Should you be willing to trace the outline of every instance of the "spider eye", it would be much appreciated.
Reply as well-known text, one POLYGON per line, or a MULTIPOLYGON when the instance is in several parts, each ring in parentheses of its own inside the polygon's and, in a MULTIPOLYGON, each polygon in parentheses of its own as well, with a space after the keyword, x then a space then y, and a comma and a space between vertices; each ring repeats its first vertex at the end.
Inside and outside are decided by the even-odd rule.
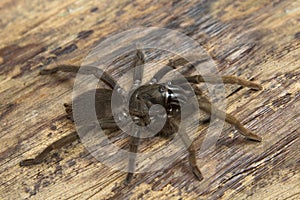
POLYGON ((166 87, 164 86, 160 86, 159 88, 159 92, 161 92, 162 93, 166 91, 166 87))

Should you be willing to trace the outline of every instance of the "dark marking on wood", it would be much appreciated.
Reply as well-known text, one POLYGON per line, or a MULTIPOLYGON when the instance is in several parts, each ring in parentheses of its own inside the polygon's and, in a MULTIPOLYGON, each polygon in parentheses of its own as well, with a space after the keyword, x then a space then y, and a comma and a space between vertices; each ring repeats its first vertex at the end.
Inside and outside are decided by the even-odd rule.
POLYGON ((74 160, 71 160, 67 161, 68 168, 69 167, 71 167, 75 165, 76 163, 76 161, 74 160))
POLYGON ((272 102, 272 105, 275 107, 279 107, 285 105, 291 101, 292 97, 293 96, 289 93, 285 94, 284 96, 280 97, 272 102))
POLYGON ((43 65, 46 66, 53 62, 53 61, 57 60, 57 57, 55 56, 51 56, 46 58, 44 58, 46 59, 42 61, 43 65))
POLYGON ((92 13, 95 12, 99 10, 98 7, 94 7, 90 9, 91 14, 92 13))
POLYGON ((51 53, 57 55, 55 56, 60 56, 66 54, 68 54, 74 51, 78 48, 76 44, 71 44, 65 47, 66 48, 59 47, 52 51, 51 52, 51 53))
MULTIPOLYGON (((61 176, 63 169, 62 171, 62 166, 58 164, 57 163, 55 170, 54 174, 55 173, 56 174, 60 174, 61 176)), ((60 161, 63 159, 61 158, 62 159, 58 161, 60 161)))
POLYGON ((98 21, 97 20, 96 25, 97 25, 101 24, 105 22, 105 19, 102 19, 98 21))
POLYGON ((87 31, 82 31, 78 33, 77 38, 80 39, 84 39, 89 37, 94 31, 92 30, 85 30, 87 31))
POLYGON ((239 91, 243 89, 243 87, 239 87, 236 89, 228 95, 225 97, 228 98, 239 92, 239 91))
POLYGON ((50 127, 50 130, 54 130, 53 131, 57 129, 57 127, 56 126, 52 124, 50 127))

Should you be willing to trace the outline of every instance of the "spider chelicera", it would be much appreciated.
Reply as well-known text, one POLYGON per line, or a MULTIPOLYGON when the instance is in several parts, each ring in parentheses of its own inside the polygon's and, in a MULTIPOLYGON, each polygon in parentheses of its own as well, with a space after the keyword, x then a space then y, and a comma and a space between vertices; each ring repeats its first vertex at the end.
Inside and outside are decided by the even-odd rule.
MULTIPOLYGON (((175 60, 169 60, 169 63, 155 74, 149 83, 141 86, 143 75, 143 67, 134 67, 133 81, 129 101, 129 112, 135 124, 141 126, 145 126, 149 124, 151 120, 149 114, 149 110, 152 105, 158 104, 164 107, 166 111, 166 119, 165 123, 157 136, 168 138, 173 136, 177 132, 181 114, 180 103, 188 104, 188 94, 184 89, 180 87, 180 80, 176 80, 163 84, 158 82, 170 71, 180 65, 184 65, 188 62, 181 59, 175 60)), ((80 71, 78 66, 68 65, 60 65, 52 69, 43 69, 40 73, 41 75, 52 74, 60 71, 77 73, 92 74, 97 78, 106 83, 112 89, 97 88, 95 95, 95 106, 96 114, 102 129, 117 129, 119 128, 113 116, 110 103, 112 98, 113 89, 122 89, 110 75, 97 68, 89 66, 84 67, 85 70, 80 71)), ((243 135, 248 139, 261 142, 262 138, 255 134, 246 128, 233 116, 213 107, 211 103, 196 85, 203 82, 214 84, 221 83, 214 75, 208 76, 195 75, 184 77, 191 85, 197 97, 199 108, 209 114, 221 118, 225 116, 225 121, 232 125, 243 135)), ((56 141, 51 144, 33 159, 27 159, 20 162, 20 166, 28 166, 42 163, 51 150, 62 148, 61 147, 71 143, 79 138, 78 132, 73 132, 56 141)), ((194 144, 188 140, 190 139, 184 131, 180 137, 188 151, 188 159, 193 173, 198 180, 202 180, 203 177, 196 163, 196 154, 194 144)), ((236 84, 256 90, 261 90, 262 86, 254 82, 233 76, 222 76, 221 79, 223 84, 236 84)), ((137 152, 140 139, 139 132, 130 135, 129 144, 129 151, 133 153, 137 152)), ((137 50, 134 62, 134 66, 139 66, 145 64, 145 59, 144 54, 141 50, 137 50)), ((64 104, 69 118, 73 119, 72 104, 64 104)), ((134 169, 135 163, 135 157, 130 157, 128 165, 129 169, 134 169)), ((133 177, 133 172, 127 172, 126 183, 129 183, 133 177)), ((76 97, 73 103, 76 102, 76 97)))

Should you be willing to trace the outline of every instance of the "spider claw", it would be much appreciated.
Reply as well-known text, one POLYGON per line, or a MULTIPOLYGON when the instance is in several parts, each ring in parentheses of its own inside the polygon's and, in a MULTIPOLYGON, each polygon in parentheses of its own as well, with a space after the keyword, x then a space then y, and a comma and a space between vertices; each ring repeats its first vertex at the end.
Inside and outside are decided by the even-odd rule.
POLYGON ((39 164, 40 163, 35 161, 37 160, 33 159, 24 159, 26 160, 22 160, 19 164, 21 166, 27 166, 39 164))
POLYGON ((263 86, 259 84, 255 83, 252 83, 250 86, 251 89, 259 91, 257 90, 263 90, 263 86))
POLYGON ((248 139, 253 141, 260 142, 262 141, 262 137, 261 137, 257 135, 254 134, 250 136, 246 136, 247 138, 248 139))
POLYGON ((262 141, 262 137, 259 136, 255 134, 251 131, 247 129, 240 124, 237 124, 238 127, 237 128, 241 134, 247 138, 247 139, 252 140, 257 142, 261 142, 262 141))
POLYGON ((131 180, 132 182, 133 177, 133 173, 128 173, 126 177, 125 182, 126 185, 130 184, 131 180))
POLYGON ((193 167, 192 166, 192 171, 196 178, 200 181, 204 180, 203 179, 203 178, 202 174, 197 166, 193 167))

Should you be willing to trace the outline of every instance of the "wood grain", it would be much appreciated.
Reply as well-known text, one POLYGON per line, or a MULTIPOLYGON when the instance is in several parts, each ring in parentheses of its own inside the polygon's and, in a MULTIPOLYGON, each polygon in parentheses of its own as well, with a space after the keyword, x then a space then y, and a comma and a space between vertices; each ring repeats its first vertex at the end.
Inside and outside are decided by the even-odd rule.
MULTIPOLYGON (((2 0, 0 4, 0 98, 0 199, 7 199, 300 199, 300 139, 300 82, 300 2, 291 0, 259 0, 177 1, 126 0, 122 1, 95 0, 91 1, 75 0, 60 1, 56 0, 39 1, 35 0, 30 1, 2 0), (257 92, 235 86, 226 86, 226 94, 228 98, 227 111, 237 117, 248 128, 254 131, 263 138, 263 142, 259 144, 246 140, 230 126, 226 125, 215 147, 204 152, 205 156, 198 154, 198 162, 205 179, 201 182, 196 180, 190 170, 185 154, 180 155, 170 167, 163 170, 136 175, 129 187, 122 184, 127 173, 113 170, 95 160, 81 143, 76 142, 52 153, 44 164, 30 167, 21 167, 17 164, 22 160, 36 155, 52 142, 73 131, 74 127, 65 117, 63 103, 71 101, 74 75, 63 73, 51 76, 39 76, 38 72, 43 67, 51 68, 59 64, 80 64, 92 49, 103 40, 113 35, 132 28, 152 26, 162 27, 180 31, 200 43, 217 64, 221 74, 234 75, 257 81, 263 85, 264 90, 257 92)), ((195 143, 199 152, 206 128, 201 126, 197 132, 199 136, 195 143)), ((126 70, 132 57, 128 56, 125 60, 119 61, 126 70)), ((121 74, 110 71, 116 78, 121 74)), ((142 149, 152 148, 145 144, 142 149)))

